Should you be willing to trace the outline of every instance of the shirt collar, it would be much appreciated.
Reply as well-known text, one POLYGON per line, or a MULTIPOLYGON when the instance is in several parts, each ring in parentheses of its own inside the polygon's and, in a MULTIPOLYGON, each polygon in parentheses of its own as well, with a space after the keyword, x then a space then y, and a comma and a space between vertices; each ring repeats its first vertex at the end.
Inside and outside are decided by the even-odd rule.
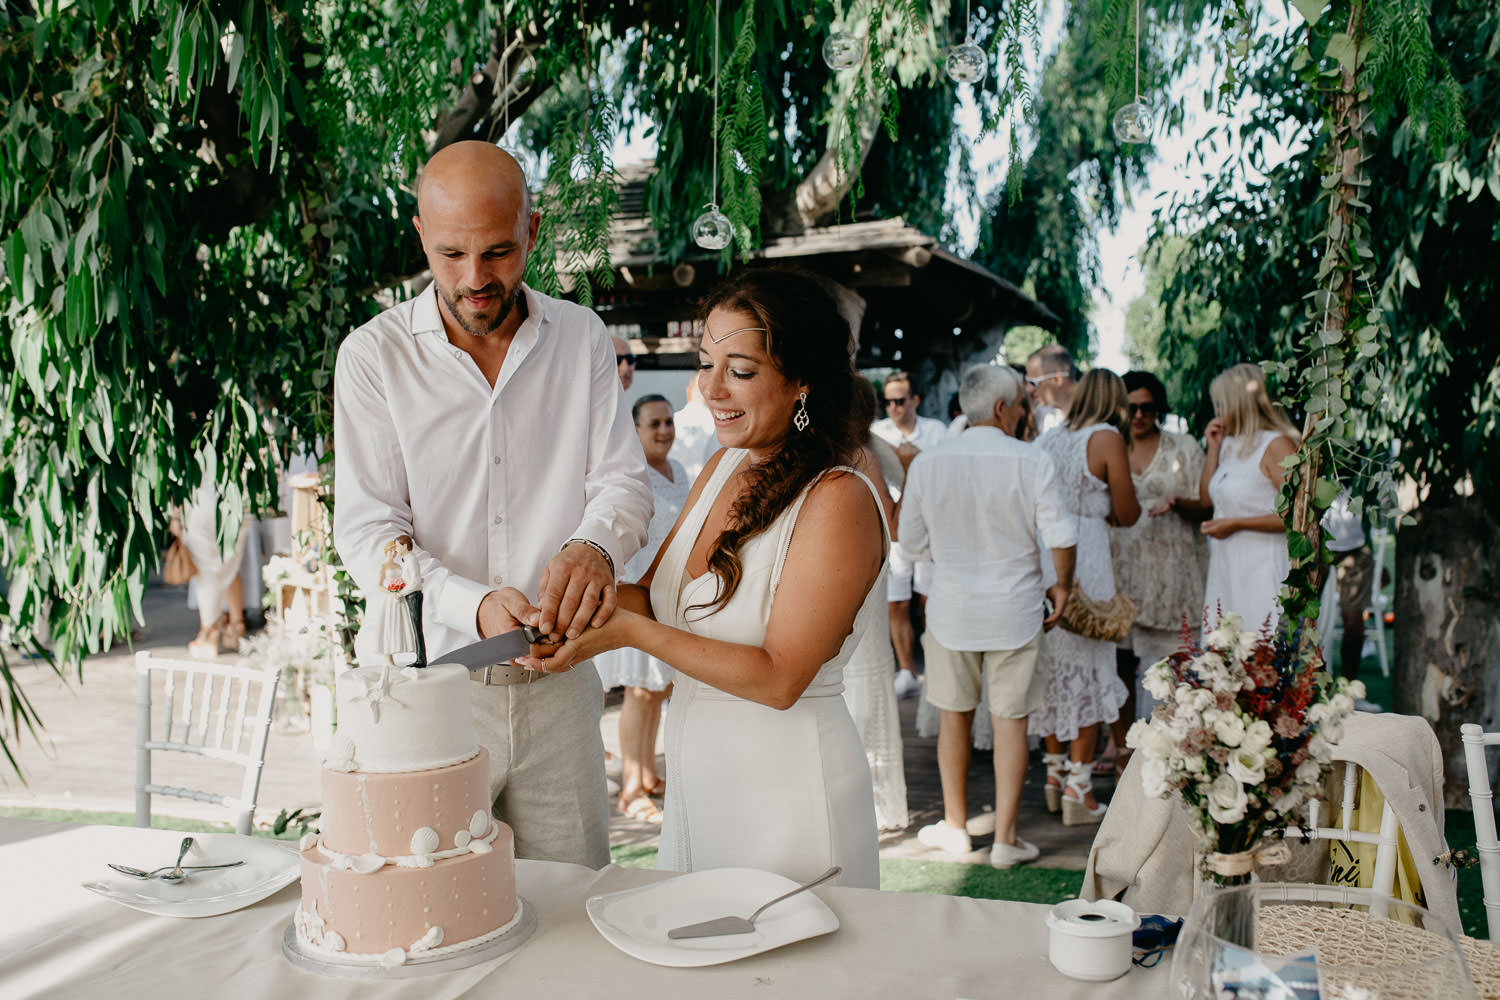
MULTIPOLYGON (((438 302, 436 282, 432 282, 414 299, 411 321, 411 332, 413 336, 429 333, 436 333, 446 339, 446 331, 438 302)), ((536 342, 543 319, 543 308, 535 292, 523 282, 521 288, 526 301, 527 318, 518 329, 513 343, 531 344, 536 342)))

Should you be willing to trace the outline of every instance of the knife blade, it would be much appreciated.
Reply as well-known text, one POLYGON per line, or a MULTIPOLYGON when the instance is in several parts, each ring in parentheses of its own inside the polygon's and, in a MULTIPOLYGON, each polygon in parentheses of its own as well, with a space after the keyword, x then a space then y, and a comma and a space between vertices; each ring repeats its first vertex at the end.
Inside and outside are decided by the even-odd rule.
POLYGON ((433 660, 433 665, 450 664, 461 665, 473 672, 529 654, 531 642, 538 641, 543 637, 533 627, 524 625, 510 631, 496 635, 442 654, 433 660))

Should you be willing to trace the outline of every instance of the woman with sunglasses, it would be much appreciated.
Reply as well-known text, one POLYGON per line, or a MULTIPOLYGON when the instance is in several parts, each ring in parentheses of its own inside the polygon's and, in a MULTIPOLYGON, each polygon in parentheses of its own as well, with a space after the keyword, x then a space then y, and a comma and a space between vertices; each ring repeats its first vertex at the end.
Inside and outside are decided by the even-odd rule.
POLYGON ((1195 627, 1202 607, 1207 552, 1196 526, 1212 512, 1198 501, 1199 480, 1204 460, 1203 450, 1191 436, 1164 430, 1160 420, 1169 411, 1165 387, 1153 373, 1132 370, 1123 375, 1130 415, 1130 437, 1127 449, 1131 478, 1142 510, 1147 514, 1132 525, 1110 528, 1116 586, 1119 592, 1136 602, 1139 611, 1130 635, 1117 649, 1118 673, 1131 694, 1112 728, 1113 745, 1119 749, 1118 765, 1122 768, 1129 754, 1124 748, 1124 732, 1132 720, 1151 713, 1150 695, 1140 690, 1138 672, 1179 648, 1184 621, 1195 627))

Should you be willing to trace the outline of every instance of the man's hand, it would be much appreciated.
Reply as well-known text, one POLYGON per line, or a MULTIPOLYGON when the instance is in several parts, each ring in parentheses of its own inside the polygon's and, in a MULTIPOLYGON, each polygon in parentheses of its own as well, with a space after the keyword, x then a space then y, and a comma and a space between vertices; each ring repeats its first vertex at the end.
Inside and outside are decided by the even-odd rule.
POLYGON ((565 634, 569 639, 575 639, 591 626, 598 627, 608 620, 616 605, 615 581, 606 560, 591 546, 578 541, 567 545, 550 560, 542 575, 538 593, 539 618, 536 626, 547 635, 565 634))
POLYGON ((904 471, 908 469, 911 463, 918 454, 920 450, 914 445, 907 441, 903 441, 894 449, 904 471))
POLYGON ((1046 597, 1051 602, 1053 610, 1051 614, 1044 617, 1043 626, 1044 631, 1050 631, 1060 621, 1072 587, 1059 582, 1046 589, 1046 597))
POLYGON ((510 631, 523 624, 535 625, 540 613, 518 589, 507 587, 487 594, 480 603, 476 617, 476 624, 480 638, 487 638, 510 631))

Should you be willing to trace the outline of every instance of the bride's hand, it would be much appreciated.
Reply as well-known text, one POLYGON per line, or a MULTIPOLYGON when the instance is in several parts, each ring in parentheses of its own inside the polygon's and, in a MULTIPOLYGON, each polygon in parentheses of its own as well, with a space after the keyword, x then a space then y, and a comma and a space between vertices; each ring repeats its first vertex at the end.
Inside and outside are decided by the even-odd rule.
POLYGON ((587 628, 578 638, 555 644, 533 644, 529 655, 517 658, 514 664, 549 674, 565 672, 603 652, 615 649, 627 644, 624 635, 627 622, 636 615, 623 609, 618 609, 600 626, 587 628))

